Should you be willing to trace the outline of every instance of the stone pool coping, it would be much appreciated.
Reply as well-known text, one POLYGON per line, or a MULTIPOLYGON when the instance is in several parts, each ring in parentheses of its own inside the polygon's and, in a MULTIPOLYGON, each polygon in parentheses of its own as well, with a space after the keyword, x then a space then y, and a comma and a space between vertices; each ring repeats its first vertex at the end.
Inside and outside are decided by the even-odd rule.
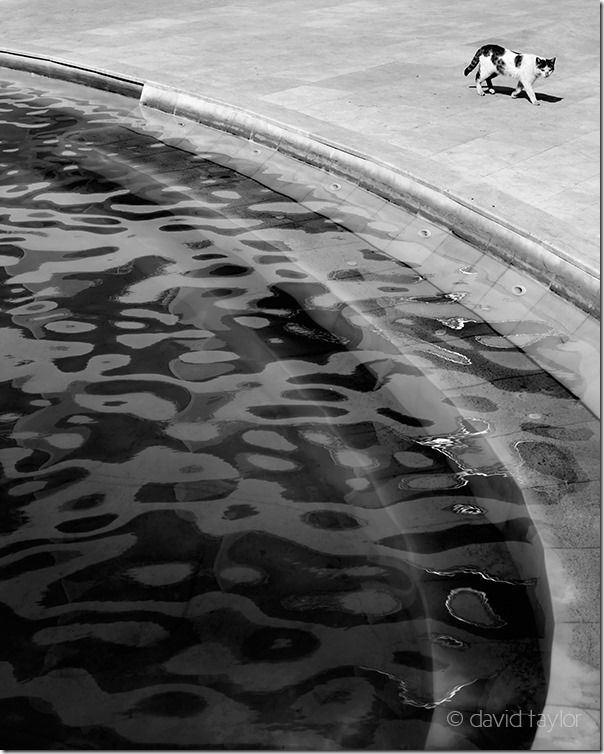
POLYGON ((54 57, 41 56, 15 50, 0 49, 0 66, 73 82, 137 99, 141 105, 206 125, 258 143, 353 182, 365 189, 447 228, 460 237, 479 248, 530 274, 553 291, 595 317, 600 317, 600 272, 578 258, 560 244, 549 242, 506 222, 480 207, 472 206, 453 193, 375 156, 232 104, 148 80, 125 76, 108 70, 80 65, 54 57))

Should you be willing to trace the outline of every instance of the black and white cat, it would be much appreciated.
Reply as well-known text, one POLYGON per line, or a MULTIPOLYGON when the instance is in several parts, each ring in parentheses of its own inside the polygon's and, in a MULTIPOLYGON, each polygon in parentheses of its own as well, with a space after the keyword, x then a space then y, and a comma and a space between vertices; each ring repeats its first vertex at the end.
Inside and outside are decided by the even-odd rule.
POLYGON ((511 97, 518 97, 524 88, 529 99, 533 105, 539 105, 533 89, 533 83, 540 77, 546 78, 553 74, 556 58, 551 59, 539 57, 535 55, 519 53, 494 44, 487 44, 478 49, 463 73, 466 77, 478 64, 478 70, 476 74, 476 92, 483 97, 485 93, 482 86, 483 81, 487 83, 487 91, 492 94, 496 93, 492 86, 492 80, 498 75, 506 75, 519 80, 517 86, 511 97))

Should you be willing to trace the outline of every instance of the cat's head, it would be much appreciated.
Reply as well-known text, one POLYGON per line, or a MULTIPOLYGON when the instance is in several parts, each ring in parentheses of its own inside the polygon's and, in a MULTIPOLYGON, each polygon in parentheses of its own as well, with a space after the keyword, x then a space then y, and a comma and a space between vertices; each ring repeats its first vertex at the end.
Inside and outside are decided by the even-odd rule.
POLYGON ((551 75, 554 71, 556 57, 548 59, 544 58, 536 57, 536 65, 537 71, 539 75, 545 78, 551 75))

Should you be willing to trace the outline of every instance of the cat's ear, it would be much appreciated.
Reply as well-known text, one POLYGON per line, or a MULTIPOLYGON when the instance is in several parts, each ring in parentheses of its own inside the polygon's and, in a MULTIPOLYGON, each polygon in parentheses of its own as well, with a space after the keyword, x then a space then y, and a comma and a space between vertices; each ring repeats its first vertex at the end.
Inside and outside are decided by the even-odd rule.
POLYGON ((536 56, 536 57, 535 61, 537 65, 540 65, 543 61, 543 59, 539 57, 536 56))
POLYGON ((555 57, 550 60, 552 67, 554 66, 556 61, 556 57, 555 57))

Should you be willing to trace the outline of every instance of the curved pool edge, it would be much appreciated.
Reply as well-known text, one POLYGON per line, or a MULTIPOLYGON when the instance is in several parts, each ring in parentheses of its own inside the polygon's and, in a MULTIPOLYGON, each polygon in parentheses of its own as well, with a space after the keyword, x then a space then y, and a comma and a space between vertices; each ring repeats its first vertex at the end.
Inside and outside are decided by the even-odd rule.
POLYGON ((482 251, 497 257, 531 275, 554 292, 593 316, 600 318, 600 284, 599 271, 575 258, 567 249, 534 236, 477 206, 471 206, 447 190, 371 155, 243 108, 210 97, 103 69, 90 67, 54 57, 34 55, 21 51, 1 49, 0 66, 81 84, 137 99, 142 106, 194 121, 264 145, 293 158, 342 177, 375 194, 447 228, 482 251))

